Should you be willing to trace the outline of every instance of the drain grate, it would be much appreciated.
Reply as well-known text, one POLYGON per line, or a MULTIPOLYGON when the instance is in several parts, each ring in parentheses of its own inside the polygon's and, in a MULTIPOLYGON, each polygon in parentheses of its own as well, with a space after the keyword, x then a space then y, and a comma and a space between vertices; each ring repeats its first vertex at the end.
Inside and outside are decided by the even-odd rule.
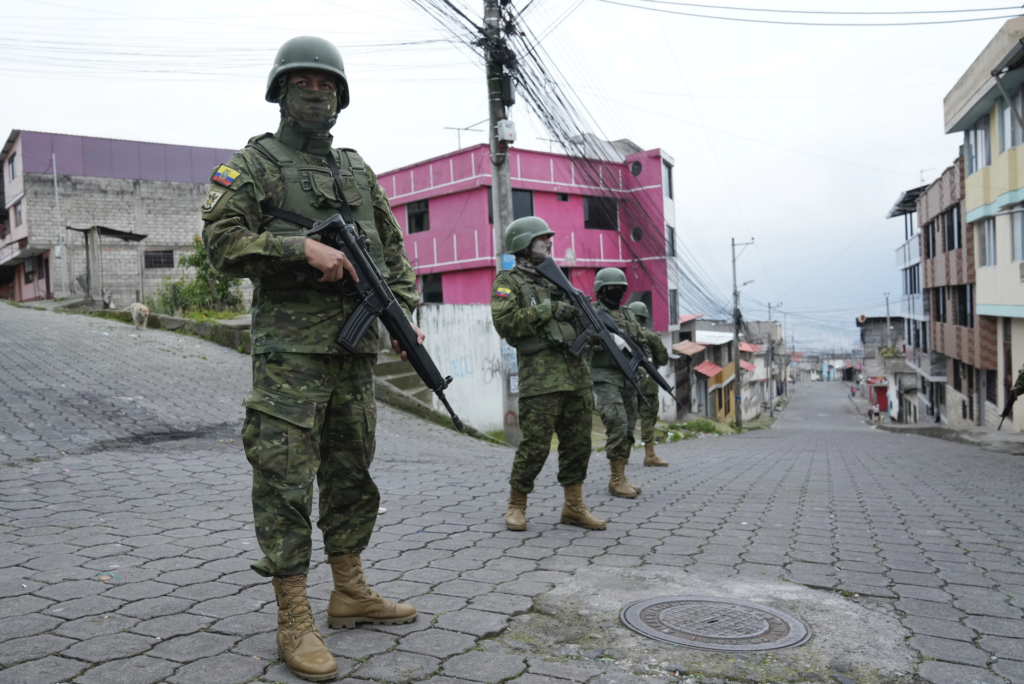
POLYGON ((621 619, 626 626, 643 636, 671 643, 700 649, 734 651, 757 651, 783 648, 803 644, 811 637, 811 631, 804 623, 780 611, 766 606, 733 599, 706 597, 676 596, 643 600, 627 605, 621 612, 621 619))

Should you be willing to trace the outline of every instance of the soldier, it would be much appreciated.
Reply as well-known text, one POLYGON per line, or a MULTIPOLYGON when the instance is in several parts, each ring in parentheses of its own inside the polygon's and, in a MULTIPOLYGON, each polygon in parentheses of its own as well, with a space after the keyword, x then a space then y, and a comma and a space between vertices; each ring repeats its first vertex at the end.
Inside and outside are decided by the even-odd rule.
POLYGON ((561 515, 561 523, 581 526, 587 529, 605 530, 606 523, 592 515, 582 499, 582 484, 585 480, 591 449, 591 432, 593 405, 590 372, 584 359, 573 355, 568 349, 578 334, 571 321, 583 313, 569 304, 567 296, 536 272, 534 267, 551 256, 553 232, 542 218, 527 217, 512 221, 505 234, 505 251, 516 256, 515 267, 498 275, 493 284, 491 306, 493 323, 499 335, 517 350, 519 373, 519 422, 524 436, 515 453, 510 481, 510 497, 505 520, 508 530, 525 530, 527 497, 550 452, 552 435, 558 434, 558 481, 563 486, 565 499, 561 515))
MULTIPOLYGON (((645 447, 644 466, 667 467, 667 463, 661 460, 654 452, 655 426, 658 418, 659 398, 659 386, 645 371, 640 382, 643 397, 647 400, 647 404, 640 404, 638 409, 641 425, 641 437, 645 447)), ((637 340, 647 352, 654 366, 660 368, 668 363, 668 353, 658 334, 648 329, 649 313, 646 304, 637 300, 628 306, 637 318, 642 330, 643 340, 637 340)))
MULTIPOLYGON (((642 490, 630 483, 625 474, 625 469, 633 442, 633 430, 637 417, 638 396, 636 392, 603 348, 593 346, 590 364, 596 406, 606 430, 606 452, 610 463, 611 473, 608 489, 612 495, 625 498, 635 498, 642 490)), ((618 268, 603 268, 596 274, 594 286, 598 301, 593 307, 605 310, 620 329, 642 344, 643 337, 639 323, 631 310, 620 307, 627 287, 626 275, 618 268)), ((625 350, 625 341, 620 346, 625 350)))
POLYGON ((405 624, 418 616, 413 605, 391 602, 367 587, 359 555, 367 546, 378 514, 379 492, 368 471, 374 455, 376 411, 372 375, 378 344, 376 326, 371 327, 356 354, 348 355, 332 342, 358 302, 338 289, 338 281, 356 274, 343 253, 304 236, 313 223, 348 211, 369 242, 369 251, 409 317, 418 301, 412 268, 404 249, 402 233, 373 171, 353 149, 332 149, 331 128, 351 97, 340 53, 330 42, 313 36, 289 39, 278 52, 267 82, 266 100, 280 105, 281 123, 276 133, 259 135, 211 174, 211 187, 202 205, 203 236, 213 267, 232 277, 249 277, 254 285, 251 330, 254 386, 245 399, 246 415, 242 432, 245 454, 253 469, 252 497, 256 535, 264 557, 251 567, 262 576, 271 577, 278 604, 277 652, 297 677, 315 682, 335 678, 338 667, 317 629, 306 596, 306 579, 311 553, 311 510, 314 477, 320 490, 318 522, 334 581, 328 608, 328 623, 332 628, 353 627, 358 623, 405 624))

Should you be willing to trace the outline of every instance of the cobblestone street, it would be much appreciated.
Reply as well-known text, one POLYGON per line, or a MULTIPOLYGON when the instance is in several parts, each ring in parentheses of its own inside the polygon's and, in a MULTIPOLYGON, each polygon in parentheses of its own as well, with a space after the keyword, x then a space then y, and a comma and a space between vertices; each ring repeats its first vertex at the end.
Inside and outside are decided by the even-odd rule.
MULTIPOLYGON (((756 655, 730 662, 733 682, 1024 684, 1024 460, 926 437, 897 435, 871 428, 857 415, 842 383, 800 384, 775 427, 736 436, 684 441, 657 447, 669 468, 641 468, 642 452, 635 452, 627 474, 644 492, 632 501, 609 496, 604 453, 593 454, 584 497, 609 528, 599 533, 558 524, 562 493, 550 458, 527 508, 528 532, 507 532, 503 523, 512 451, 475 440, 381 406, 374 473, 385 509, 364 560, 374 589, 393 599, 411 599, 421 614, 412 625, 339 631, 326 628, 329 569, 315 551, 309 594, 322 631, 346 678, 392 682, 564 684, 568 680, 606 684, 665 683, 666 668, 645 661, 646 648, 593 660, 622 627, 606 622, 560 638, 526 640, 521 636, 546 599, 584 576, 652 573, 682 586, 734 588, 787 582, 824 600, 857 607, 897 621, 912 665, 902 674, 885 677, 835 661, 796 668, 804 648, 843 640, 828 620, 802 615, 815 634, 809 645, 778 652, 794 673, 771 678, 754 671, 756 655)), ((278 660, 274 643, 276 609, 270 584, 248 568, 261 555, 252 530, 249 469, 237 434, 250 373, 248 357, 198 339, 81 316, 0 307, 0 684, 218 684, 297 681, 278 660)), ((688 681, 723 682, 721 677, 702 676, 688 681)))

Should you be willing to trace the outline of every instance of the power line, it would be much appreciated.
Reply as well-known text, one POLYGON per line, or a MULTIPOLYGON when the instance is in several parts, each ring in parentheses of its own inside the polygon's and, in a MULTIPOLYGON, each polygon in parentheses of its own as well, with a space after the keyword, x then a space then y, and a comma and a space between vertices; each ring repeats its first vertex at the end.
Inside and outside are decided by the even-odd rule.
POLYGON ((897 27, 965 23, 991 20, 1016 18, 1020 14, 973 18, 918 22, 864 23, 799 22, 709 15, 671 10, 654 7, 645 7, 612 0, 598 0, 603 3, 658 13, 737 22, 780 25, 831 27, 897 27))
POLYGON ((695 7, 708 9, 791 14, 833 15, 905 15, 928 14, 951 14, 973 12, 988 12, 1014 10, 1019 10, 1020 6, 1011 6, 991 8, 973 8, 946 10, 920 10, 898 11, 833 11, 811 10, 797 10, 762 8, 756 8, 702 4, 683 2, 676 0, 635 0, 642 2, 670 5, 695 7))

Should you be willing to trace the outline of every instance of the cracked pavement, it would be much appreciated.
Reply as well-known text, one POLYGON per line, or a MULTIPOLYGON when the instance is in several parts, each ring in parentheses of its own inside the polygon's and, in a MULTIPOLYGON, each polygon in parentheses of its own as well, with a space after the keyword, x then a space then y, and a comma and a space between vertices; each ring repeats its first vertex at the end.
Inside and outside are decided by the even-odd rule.
MULTIPOLYGON (((609 523, 607 532, 558 525, 561 496, 551 458, 530 498, 527 532, 507 532, 503 524, 511 450, 473 440, 382 405, 374 473, 385 509, 364 559, 370 583, 389 598, 411 600, 422 614, 414 624, 338 631, 325 627, 330 568, 319 557, 310 574, 310 600, 343 678, 394 682, 564 684, 568 679, 601 684, 669 681, 663 671, 645 666, 641 650, 596 662, 576 655, 602 643, 604 626, 569 642, 542 636, 528 643, 501 636, 526 629, 535 601, 572 581, 578 572, 663 572, 683 586, 689 580, 723 587, 785 581, 889 614, 902 625, 918 679, 933 684, 1024 683, 1024 513, 1021 458, 918 436, 896 435, 873 429, 857 417, 841 383, 801 384, 776 427, 742 435, 658 446, 669 468, 643 469, 636 451, 627 473, 645 491, 634 501, 607 495, 605 456, 595 453, 584 492, 588 504, 609 523)), ((0 684, 49 684, 297 682, 275 656, 275 604, 269 583, 248 568, 260 555, 252 530, 248 469, 237 433, 249 377, 249 358, 207 342, 162 331, 135 332, 129 325, 0 305, 0 684)), ((764 679, 752 672, 729 681, 869 682, 837 666, 787 679, 764 679)), ((828 620, 810 621, 817 638, 828 637, 828 620)), ((774 652, 799 660, 800 647, 774 652)), ((323 546, 314 534, 315 558, 323 546)))

